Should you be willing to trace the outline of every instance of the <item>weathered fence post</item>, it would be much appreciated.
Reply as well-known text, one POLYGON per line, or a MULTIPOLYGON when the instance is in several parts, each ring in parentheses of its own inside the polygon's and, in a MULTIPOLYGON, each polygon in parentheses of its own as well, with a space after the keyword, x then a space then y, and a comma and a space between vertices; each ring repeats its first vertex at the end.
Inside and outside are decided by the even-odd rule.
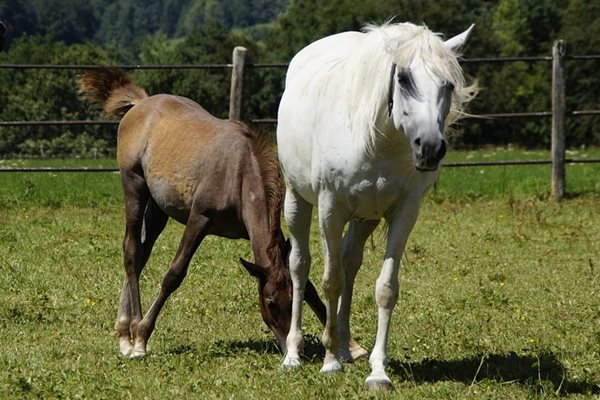
POLYGON ((239 46, 234 48, 233 52, 232 61, 233 66, 232 71, 230 95, 229 116, 230 120, 241 120, 242 93, 243 89, 243 83, 245 64, 247 49, 239 46))
POLYGON ((554 43, 552 54, 553 58, 552 69, 552 125, 551 129, 552 175, 552 189, 553 195, 556 201, 561 201, 565 193, 565 124, 564 126, 566 111, 566 81, 564 63, 566 52, 566 44, 564 40, 559 40, 554 43))

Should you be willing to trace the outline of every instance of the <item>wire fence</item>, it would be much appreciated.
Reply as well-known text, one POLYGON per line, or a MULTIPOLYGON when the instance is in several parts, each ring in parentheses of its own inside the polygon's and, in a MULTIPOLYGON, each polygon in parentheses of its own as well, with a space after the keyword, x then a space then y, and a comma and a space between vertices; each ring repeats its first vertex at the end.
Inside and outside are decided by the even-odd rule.
MULTIPOLYGON (((274 68, 287 69, 288 63, 246 63, 244 57, 236 59, 236 48, 234 52, 233 62, 225 64, 171 64, 151 65, 131 64, 116 65, 114 66, 126 70, 207 69, 230 69, 232 73, 232 81, 230 111, 230 118, 238 116, 242 102, 241 95, 245 69, 274 68)), ((0 121, 0 127, 55 126, 82 126, 117 125, 118 121, 108 120, 48 120, 40 121, 25 120, 21 121, 0 121)), ((542 56, 469 58, 461 59, 461 64, 469 64, 525 62, 551 62, 554 68, 557 62, 557 58, 553 51, 553 56, 542 56)), ((513 113, 493 113, 464 116, 468 120, 488 120, 534 118, 553 118, 553 123, 557 116, 557 110, 548 111, 513 113)), ((553 164, 557 157, 554 153, 551 160, 518 160, 475 162, 453 162, 445 163, 444 167, 469 167, 553 164)), ((46 167, 2 167, 0 172, 82 172, 86 173, 107 172, 116 172, 117 168, 90 168, 82 167, 78 168, 46 167)), ((53 65, 45 64, 0 64, 0 69, 26 70, 31 69, 74 70, 88 70, 98 68, 102 66, 88 64, 82 65, 60 64, 53 65)), ((558 113, 569 117, 592 116, 600 115, 600 110, 577 110, 568 112, 563 108, 558 113)), ((572 60, 576 61, 589 60, 600 60, 600 55, 563 55, 559 61, 572 60)), ((564 158, 564 148, 559 150, 563 152, 561 162, 564 170, 564 164, 575 163, 600 163, 600 159, 570 159, 564 158)), ((265 117, 249 120, 254 124, 277 124, 276 118, 265 117)), ((564 131, 563 134, 563 148, 564 146, 564 131)), ((567 89, 562 87, 563 93, 567 89)), ((555 79, 553 74, 553 85, 555 79)))

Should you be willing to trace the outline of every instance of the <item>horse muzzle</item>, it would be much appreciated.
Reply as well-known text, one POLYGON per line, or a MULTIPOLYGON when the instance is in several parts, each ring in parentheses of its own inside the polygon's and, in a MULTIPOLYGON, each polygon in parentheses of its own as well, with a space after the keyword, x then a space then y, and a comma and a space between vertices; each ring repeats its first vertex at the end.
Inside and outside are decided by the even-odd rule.
POLYGON ((422 172, 435 171, 439 166, 440 162, 444 157, 447 150, 447 146, 445 140, 435 141, 436 142, 423 141, 416 139, 413 145, 413 150, 415 161, 415 166, 417 170, 422 172))

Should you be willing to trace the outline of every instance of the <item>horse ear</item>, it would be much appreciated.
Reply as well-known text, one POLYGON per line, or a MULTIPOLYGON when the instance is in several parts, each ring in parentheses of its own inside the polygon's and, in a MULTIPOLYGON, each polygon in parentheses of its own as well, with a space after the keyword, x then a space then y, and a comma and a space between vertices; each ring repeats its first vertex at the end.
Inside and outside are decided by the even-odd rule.
POLYGON ((291 251, 291 243, 289 239, 286 239, 284 243, 284 256, 287 258, 289 255, 291 251))
POLYGON ((251 275, 256 278, 260 280, 262 280, 266 279, 266 273, 264 269, 257 265, 251 262, 247 261, 242 258, 239 259, 241 263, 250 274, 251 275))
POLYGON ((445 46, 453 52, 456 53, 460 51, 464 46, 469 38, 473 28, 474 28, 475 24, 472 24, 466 31, 449 39, 444 42, 445 46))

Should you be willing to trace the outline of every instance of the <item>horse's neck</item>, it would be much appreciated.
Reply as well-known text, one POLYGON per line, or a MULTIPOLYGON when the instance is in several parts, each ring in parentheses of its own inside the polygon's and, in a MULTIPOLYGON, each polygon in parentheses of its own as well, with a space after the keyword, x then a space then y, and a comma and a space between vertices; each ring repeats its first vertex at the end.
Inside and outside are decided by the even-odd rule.
POLYGON ((408 139, 402 129, 398 130, 394 125, 392 118, 388 117, 387 112, 382 110, 379 114, 375 126, 376 131, 370 144, 370 153, 376 157, 412 157, 412 150, 408 139))
POLYGON ((249 238, 251 242, 255 263, 264 266, 271 265, 272 261, 268 251, 269 246, 277 240, 280 232, 279 220, 270 209, 264 187, 262 183, 243 194, 242 202, 243 206, 243 218, 249 238))

